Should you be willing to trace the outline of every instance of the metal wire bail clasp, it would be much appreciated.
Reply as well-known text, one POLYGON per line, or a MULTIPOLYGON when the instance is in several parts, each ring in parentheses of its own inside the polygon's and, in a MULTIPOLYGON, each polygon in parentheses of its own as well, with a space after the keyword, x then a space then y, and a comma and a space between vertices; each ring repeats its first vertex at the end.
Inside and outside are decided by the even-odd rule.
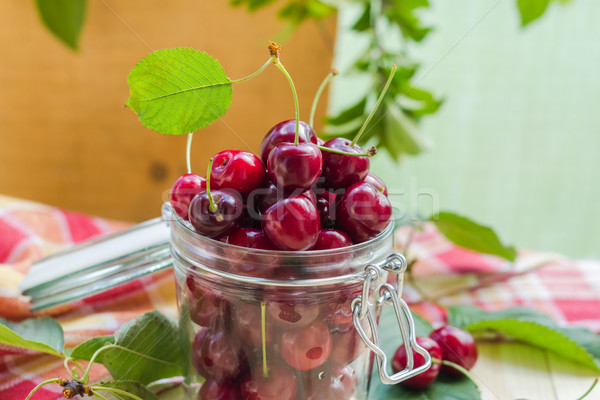
POLYGON ((353 299, 351 305, 353 313, 353 323, 361 338, 366 345, 376 356, 380 380, 385 384, 396 384, 423 372, 431 366, 431 357, 428 352, 417 344, 413 319, 408 306, 401 298, 403 283, 403 276, 407 266, 405 256, 394 252, 381 263, 368 265, 365 269, 366 274, 363 283, 362 294, 353 299), (387 357, 381 346, 378 327, 374 308, 384 304, 389 304, 393 306, 403 342, 406 348, 407 364, 404 370, 390 376, 387 371, 387 357), (386 275, 384 271, 397 275, 397 288, 383 281, 386 275), (426 362, 415 369, 413 350, 423 356, 426 362), (365 316, 369 325, 372 338, 367 335, 361 323, 365 316), (369 302, 369 295, 371 288, 375 288, 374 295, 375 301, 369 302))

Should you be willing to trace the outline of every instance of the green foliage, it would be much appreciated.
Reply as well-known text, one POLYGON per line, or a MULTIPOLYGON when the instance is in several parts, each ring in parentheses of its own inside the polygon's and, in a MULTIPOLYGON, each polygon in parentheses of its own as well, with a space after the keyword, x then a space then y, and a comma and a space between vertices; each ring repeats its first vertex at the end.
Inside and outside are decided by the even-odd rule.
POLYGON ((44 24, 55 36, 72 49, 78 49, 79 38, 85 17, 87 0, 36 0, 37 10, 44 24))
POLYGON ((483 253, 495 255, 511 261, 516 259, 516 251, 513 247, 503 245, 494 231, 490 228, 479 224, 469 219, 450 212, 441 212, 429 218, 437 227, 443 235, 456 244, 462 247, 483 253))
POLYGON ((128 79, 130 90, 130 96, 126 104, 136 112, 144 126, 164 134, 182 135, 198 130, 212 123, 224 114, 230 106, 232 94, 232 84, 218 61, 203 52, 188 48, 178 48, 174 49, 164 49, 153 52, 138 63, 129 74, 128 79))
MULTIPOLYGON (((144 386, 139 383, 134 381, 129 381, 121 380, 117 381, 103 382, 97 385, 99 386, 109 388, 119 389, 125 391, 129 393, 137 396, 145 400, 158 400, 158 397, 154 393, 144 386)), ((116 399, 125 400, 131 400, 132 397, 125 395, 119 393, 111 392, 116 399)), ((104 394, 107 392, 100 389, 95 390, 104 394)))
POLYGON ((72 349, 67 349, 67 355, 74 359, 80 360, 84 360, 89 361, 97 350, 106 345, 115 343, 115 339, 113 335, 106 336, 101 336, 95 337, 84 342, 72 349))
POLYGON ((539 311, 522 307, 511 308, 494 312, 486 312, 476 306, 453 306, 448 309, 448 323, 476 333, 485 332, 495 332, 543 349, 585 366, 597 372, 600 372, 600 336, 582 328, 572 328, 560 326, 549 317, 539 311))
POLYGON ((145 384, 164 378, 176 376, 181 376, 181 355, 178 340, 178 335, 176 323, 157 311, 153 311, 146 314, 121 326, 114 334, 115 344, 124 348, 109 348, 101 353, 101 361, 108 370, 113 378, 117 380, 130 380, 145 384))
MULTIPOLYGON (((468 379, 463 377, 458 379, 450 378, 440 375, 436 380, 429 388, 422 390, 416 390, 403 388, 399 385, 383 385, 377 376, 377 371, 375 366, 370 391, 370 398, 382 400, 478 400, 481 398, 478 388, 468 379)), ((383 349, 390 358, 401 343, 399 330, 394 312, 390 307, 384 307, 380 320, 380 336, 383 349)), ((416 336, 428 336, 433 329, 429 323, 417 314, 413 313, 413 317, 415 324, 416 336)))
POLYGON ((12 346, 39 352, 51 354, 56 356, 63 357, 64 339, 63 329, 57 321, 49 317, 40 317, 42 318, 29 319, 16 323, 0 319, 0 344, 12 346))

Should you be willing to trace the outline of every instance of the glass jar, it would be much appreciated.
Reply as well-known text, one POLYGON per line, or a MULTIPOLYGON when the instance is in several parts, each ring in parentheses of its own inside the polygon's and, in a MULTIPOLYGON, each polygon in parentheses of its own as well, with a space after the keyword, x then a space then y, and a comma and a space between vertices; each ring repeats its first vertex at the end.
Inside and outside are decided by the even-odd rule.
POLYGON ((428 353, 422 349, 414 348, 428 359, 426 365, 414 369, 411 356, 405 370, 391 377, 385 371, 387 360, 379 345, 377 322, 382 304, 391 303, 395 306, 403 342, 415 347, 414 330, 408 307, 398 296, 398 290, 386 283, 387 271, 398 273, 399 285, 406 263, 401 255, 390 255, 393 247, 393 223, 372 240, 341 249, 293 252, 252 249, 227 244, 196 234, 189 224, 177 217, 166 204, 163 214, 170 216, 171 248, 176 278, 180 328, 184 357, 186 400, 224 399, 303 400, 367 400, 373 361, 377 360, 382 380, 386 383, 394 383, 421 372, 429 366, 428 353), (377 357, 371 357, 370 348, 377 357))

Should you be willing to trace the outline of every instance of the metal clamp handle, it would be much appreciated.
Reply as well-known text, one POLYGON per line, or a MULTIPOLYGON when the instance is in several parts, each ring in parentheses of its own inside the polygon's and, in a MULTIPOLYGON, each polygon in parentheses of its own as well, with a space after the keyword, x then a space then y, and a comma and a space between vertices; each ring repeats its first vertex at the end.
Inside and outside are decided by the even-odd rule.
POLYGON ((403 283, 403 275, 407 266, 406 259, 401 254, 393 253, 385 261, 379 264, 370 264, 365 268, 366 274, 363 284, 362 294, 354 299, 351 304, 353 315, 353 323, 362 340, 376 356, 380 380, 385 384, 396 384, 423 372, 431 366, 431 356, 427 351, 417 344, 413 319, 407 304, 401 298, 403 283), (405 369, 390 376, 387 371, 387 357, 381 346, 377 321, 374 310, 374 304, 380 305, 387 303, 393 306, 403 342, 406 348, 407 362, 405 369), (372 285, 379 285, 385 276, 384 271, 390 272, 397 275, 397 288, 383 282, 376 293, 380 297, 373 303, 369 302, 369 294, 372 285), (415 369, 413 350, 425 358, 425 363, 415 369), (366 317, 371 331, 371 338, 366 333, 360 322, 366 317))

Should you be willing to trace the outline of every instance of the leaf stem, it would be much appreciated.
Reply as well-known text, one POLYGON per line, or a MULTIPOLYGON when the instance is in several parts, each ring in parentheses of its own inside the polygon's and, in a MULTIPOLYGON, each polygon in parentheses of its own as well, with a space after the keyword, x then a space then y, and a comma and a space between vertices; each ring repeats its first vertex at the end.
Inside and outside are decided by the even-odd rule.
POLYGON ((437 364, 446 365, 451 367, 457 370, 463 374, 465 376, 476 386, 477 386, 477 384, 473 377, 469 372, 468 370, 457 364, 446 360, 441 360, 434 358, 432 358, 432 363, 437 364))
POLYGON ((216 212, 218 208, 213 199, 210 190, 210 182, 211 172, 213 163, 213 159, 212 157, 209 161, 207 171, 206 185, 206 189, 209 200, 209 205, 208 209, 211 213, 215 213, 216 212))
POLYGON ((78 374, 79 372, 83 373, 85 369, 81 363, 77 360, 73 358, 69 357, 65 357, 64 361, 63 362, 64 366, 68 373, 72 375, 74 378, 79 379, 79 376, 74 376, 69 368, 68 363, 70 362, 76 366, 80 371, 75 370, 78 374))
POLYGON ((268 369, 266 351, 266 306, 265 302, 261 302, 261 320, 262 350, 263 372, 263 377, 268 378, 268 369))
POLYGON ((335 69, 331 69, 331 70, 322 82, 319 87, 315 95, 311 108, 309 120, 309 125, 313 128, 314 119, 314 115, 316 111, 316 108, 323 91, 333 76, 336 76, 339 72, 335 69))
POLYGON ((325 146, 317 145, 317 146, 320 150, 325 151, 331 152, 337 154, 352 156, 357 156, 370 157, 374 156, 377 152, 377 151, 376 147, 372 146, 370 149, 363 153, 354 153, 343 151, 338 149, 330 148, 325 146))
POLYGON ((255 77, 261 73, 272 63, 273 63, 276 58, 275 56, 271 56, 263 66, 253 73, 247 76, 240 79, 235 80, 231 80, 232 84, 236 83, 240 83, 246 81, 255 77))
POLYGON ((143 400, 143 399, 135 395, 123 390, 114 388, 110 388, 99 386, 90 386, 93 391, 101 390, 119 394, 128 396, 136 400, 143 400))
POLYGON ((189 132, 191 133, 188 133, 187 143, 186 150, 186 157, 187 173, 191 175, 191 147, 193 136, 193 132, 189 132))
POLYGON ((25 399, 25 400, 29 400, 37 390, 38 390, 43 386, 47 384, 54 383, 58 382, 59 378, 53 378, 55 379, 50 379, 42 382, 35 387, 28 395, 25 399))
POLYGON ((373 109, 350 144, 350 147, 354 146, 358 141, 366 128, 370 122, 376 111, 379 107, 391 83, 397 69, 397 66, 394 64, 383 89, 373 109))
POLYGON ((294 143, 295 145, 299 145, 299 105, 297 93, 292 79, 288 72, 278 59, 274 64, 281 70, 286 77, 291 87, 294 99, 295 105, 296 132, 294 143))
POLYGON ((595 379, 590 388, 580 397, 576 400, 582 400, 586 397, 588 396, 588 395, 594 388, 598 382, 598 378, 595 378, 595 379))
POLYGON ((107 400, 109 399, 105 399, 107 398, 101 395, 97 392, 95 392, 94 391, 93 396, 97 397, 101 400, 107 400))

